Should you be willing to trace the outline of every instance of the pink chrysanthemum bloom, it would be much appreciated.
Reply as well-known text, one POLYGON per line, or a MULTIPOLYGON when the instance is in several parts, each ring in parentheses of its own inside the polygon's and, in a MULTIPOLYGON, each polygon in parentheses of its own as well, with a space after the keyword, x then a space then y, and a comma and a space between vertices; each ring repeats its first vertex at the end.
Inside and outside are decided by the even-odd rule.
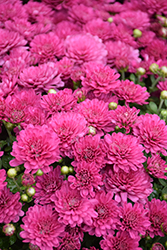
MULTIPOLYGON (((103 101, 109 105, 110 102, 114 102, 118 104, 118 97, 115 97, 117 96, 111 94, 111 92, 108 94, 101 93, 98 97, 96 97, 93 91, 88 91, 90 92, 86 93, 86 98, 92 100, 92 99, 96 99, 97 98, 98 100, 102 100, 103 101)), ((82 90, 86 92, 84 87, 83 89, 82 87, 82 90)))
POLYGON ((65 8, 69 8, 69 7, 74 5, 75 4, 79 3, 81 1, 79 0, 42 0, 42 1, 54 9, 61 11, 63 7, 65 8))
POLYGON ((144 0, 141 2, 140 3, 144 9, 146 9, 147 12, 152 15, 155 14, 167 14, 167 5, 166 0, 144 0))
POLYGON ((51 171, 48 173, 41 176, 37 176, 36 179, 36 184, 35 188, 36 192, 34 196, 35 202, 36 203, 40 203, 38 204, 44 205, 53 203, 51 199, 51 197, 55 192, 56 190, 60 189, 63 181, 63 176, 61 176, 60 167, 61 166, 57 166, 55 169, 51 168, 51 171))
POLYGON ((86 34, 80 34, 68 36, 65 41, 65 55, 69 58, 71 59, 78 64, 83 64, 84 62, 88 62, 95 61, 99 63, 105 64, 106 62, 107 51, 104 44, 103 44, 101 39, 96 36, 92 36, 92 35, 88 33, 86 34))
POLYGON ((73 35, 78 33, 81 32, 81 27, 79 26, 75 23, 65 20, 62 21, 55 25, 57 26, 54 27, 54 31, 57 36, 61 39, 65 40, 68 35, 73 35))
POLYGON ((131 238, 134 239, 139 238, 139 234, 144 235, 145 235, 146 230, 150 227, 151 224, 148 217, 146 216, 147 210, 144 209, 142 204, 137 202, 133 205, 135 206, 132 206, 132 203, 123 203, 123 205, 124 206, 120 207, 121 214, 120 216, 121 220, 120 225, 120 230, 128 232, 131 238))
POLYGON ((158 178, 167 179, 167 176, 164 174, 167 174, 167 168, 166 161, 161 158, 160 155, 154 155, 150 158, 151 157, 148 157, 147 164, 147 170, 149 174, 156 178, 158 178))
POLYGON ((90 100, 86 99, 86 100, 80 103, 76 108, 76 110, 84 116, 88 123, 88 126, 94 126, 92 127, 96 128, 97 132, 99 135, 103 135, 105 133, 103 132, 108 132, 113 131, 115 126, 114 125, 111 121, 109 107, 108 109, 108 104, 103 101, 96 99, 90 100))
POLYGON ((132 171, 132 170, 128 173, 127 173, 120 169, 116 174, 112 169, 110 169, 104 173, 104 182, 107 192, 112 191, 115 195, 115 200, 118 202, 127 202, 127 198, 128 199, 134 202, 139 202, 143 204, 145 204, 147 200, 147 198, 153 191, 151 181, 152 183, 152 180, 149 175, 143 168, 136 171, 132 171))
POLYGON ((83 30, 87 32, 88 33, 92 34, 93 36, 97 36, 103 40, 104 41, 110 38, 111 38, 112 34, 111 33, 111 24, 108 22, 104 22, 102 19, 98 18, 99 19, 95 19, 91 20, 84 25, 83 30))
POLYGON ((47 34, 42 34, 36 35, 30 44, 31 49, 30 50, 35 57, 37 62, 40 63, 44 63, 50 61, 56 62, 56 57, 60 57, 63 56, 63 45, 60 39, 55 33, 51 32, 47 34))
POLYGON ((79 139, 77 138, 83 137, 88 132, 87 123, 84 117, 84 116, 81 115, 76 113, 70 112, 64 113, 66 112, 60 112, 62 113, 58 113, 53 116, 50 122, 50 124, 55 133, 57 134, 60 140, 59 146, 61 153, 61 154, 63 157, 67 156, 71 158, 73 157, 72 145, 79 139))
POLYGON ((24 129, 29 125, 27 124, 31 124, 35 126, 35 125, 39 125, 41 126, 45 124, 46 124, 46 114, 42 108, 40 107, 35 107, 31 106, 27 108, 25 112, 25 117, 24 122, 21 123, 21 125, 24 129))
POLYGON ((100 241, 100 245, 103 250, 142 250, 142 248, 138 247, 139 245, 139 239, 132 239, 128 233, 124 231, 120 231, 118 232, 117 232, 116 236, 109 235, 105 236, 103 240, 100 241))
MULTIPOLYGON (((151 46, 152 42, 155 38, 155 33, 149 30, 145 31, 143 31, 142 34, 142 36, 138 38, 137 39, 138 47, 142 47, 151 46)), ((141 65, 143 61, 142 59, 141 63, 141 65)), ((142 55, 143 57, 143 52, 142 55)))
POLYGON ((11 49, 15 47, 23 46, 26 45, 27 41, 20 35, 19 34, 18 32, 9 31, 5 29, 0 29, 0 38, 1 36, 0 43, 0 56, 4 54, 10 50, 11 49))
POLYGON ((108 52, 107 59, 108 65, 112 67, 116 67, 119 70, 123 70, 121 69, 127 70, 128 68, 131 69, 131 67, 137 63, 138 63, 142 60, 139 57, 139 50, 135 49, 127 44, 123 42, 119 41, 107 41, 106 43, 105 41, 106 48, 108 52))
POLYGON ((155 235, 158 236, 164 237, 164 234, 161 229, 162 224, 167 222, 167 212, 166 214, 167 208, 167 204, 165 200, 161 201, 158 199, 153 198, 151 201, 146 204, 146 208, 148 211, 148 216, 150 220, 151 224, 151 226, 147 229, 147 233, 149 234, 151 238, 154 238, 155 235))
POLYGON ((107 194, 103 191, 96 193, 95 199, 97 203, 94 206, 94 208, 98 215, 96 218, 93 218, 93 222, 91 226, 85 226, 84 229, 86 232, 87 230, 90 235, 95 235, 98 237, 104 236, 108 234, 114 234, 114 231, 117 227, 118 221, 119 223, 119 218, 118 216, 120 212, 116 202, 117 201, 113 200, 113 194, 112 192, 108 192, 107 194))
POLYGON ((122 23, 126 25, 129 29, 130 28, 134 30, 134 29, 138 29, 142 31, 148 28, 150 25, 149 17, 147 13, 140 10, 135 11, 131 10, 127 10, 127 11, 122 12, 119 14, 114 16, 114 22, 118 23, 122 23))
POLYGON ((95 195, 95 190, 101 189, 100 188, 100 186, 103 186, 102 177, 99 173, 99 170, 94 163, 87 163, 83 161, 77 164, 77 168, 75 169, 76 175, 75 173, 75 177, 71 175, 68 178, 68 182, 71 183, 70 186, 72 189, 76 189, 80 191, 81 196, 84 198, 88 197, 92 197, 92 199, 95 195))
POLYGON ((148 102, 144 101, 148 99, 150 95, 147 91, 147 89, 146 87, 142 87, 138 84, 133 83, 135 82, 129 81, 128 79, 124 81, 122 80, 120 81, 119 88, 118 88, 114 91, 117 97, 121 100, 125 100, 126 103, 136 103, 140 105, 147 104, 148 102))
POLYGON ((32 66, 28 68, 26 68, 21 72, 19 77, 18 84, 24 87, 31 88, 33 88, 37 93, 46 91, 46 93, 49 89, 53 88, 56 90, 59 88, 64 86, 64 82, 61 80, 59 72, 58 74, 58 69, 55 64, 56 63, 51 62, 47 62, 49 63, 38 65, 40 66, 32 66))
POLYGON ((63 57, 61 60, 56 63, 56 66, 58 69, 59 74, 61 74, 61 79, 66 80, 69 78, 70 78, 72 68, 74 67, 74 62, 68 58, 67 57, 63 57))
POLYGON ((146 54, 150 57, 154 57, 155 62, 156 61, 160 59, 165 60, 167 58, 167 54, 166 41, 162 40, 158 38, 154 38, 151 43, 151 44, 148 45, 145 49, 141 51, 141 53, 142 57, 145 53, 146 54))
POLYGON ((167 127, 164 120, 160 120, 160 118, 158 115, 154 114, 148 114, 146 113, 145 115, 141 115, 138 119, 138 123, 136 123, 133 129, 133 133, 138 139, 140 143, 144 145, 146 153, 147 153, 151 152, 152 154, 161 153, 166 156, 167 154, 166 149, 167 151, 167 127))
POLYGON ((162 91, 165 90, 167 90, 167 80, 166 80, 162 82, 160 82, 162 81, 158 82, 157 88, 162 91))
POLYGON ((85 69, 86 76, 85 77, 81 76, 82 83, 81 81, 81 83, 84 88, 87 92, 89 91, 93 91, 94 95, 97 97, 103 93, 103 94, 107 94, 111 92, 113 92, 114 89, 119 87, 119 81, 117 81, 120 75, 116 73, 116 71, 112 69, 108 66, 105 66, 101 64, 96 63, 92 62, 94 63, 90 63, 86 64, 85 69))
POLYGON ((53 247, 57 247, 59 246, 60 236, 61 234, 64 230, 65 226, 58 221, 58 215, 54 210, 53 212, 52 206, 48 205, 44 206, 36 205, 32 207, 29 207, 28 212, 27 210, 26 215, 22 220, 24 224, 20 225, 23 230, 25 230, 20 232, 20 236, 24 239, 23 242, 27 243, 31 243, 38 246, 41 250, 53 250, 53 247))
POLYGON ((81 196, 79 191, 75 189, 71 189, 68 182, 64 181, 62 186, 60 190, 57 190, 53 196, 51 198, 52 200, 55 204, 55 210, 58 212, 59 216, 59 221, 65 224, 66 225, 70 224, 71 227, 81 226, 82 222, 89 226, 92 225, 92 219, 98 216, 97 215, 97 214, 93 208, 94 204, 96 201, 94 199, 90 199, 84 198, 81 196))
POLYGON ((78 163, 85 161, 87 164, 94 163, 98 169, 102 168, 105 164, 106 163, 105 159, 104 159, 106 155, 106 151, 103 140, 101 139, 99 135, 91 136, 93 135, 87 135, 87 136, 80 138, 79 139, 73 146, 74 157, 74 161, 71 164, 76 167, 77 165, 78 167, 78 163))
POLYGON ((1 169, 0 172, 0 196, 1 194, 3 189, 7 184, 7 182, 3 182, 6 180, 6 171, 3 169, 1 169))
POLYGON ((41 104, 42 108, 49 114, 47 115, 52 115, 55 113, 60 112, 58 111, 63 111, 67 112, 73 109, 74 105, 75 107, 77 103, 77 99, 73 94, 71 89, 64 88, 66 89, 64 89, 59 91, 55 94, 51 93, 46 94, 48 95, 43 95, 42 97, 41 104))
POLYGON ((19 202, 20 198, 20 193, 18 192, 14 194, 10 192, 10 189, 6 187, 5 187, 1 190, 0 199, 0 223, 9 223, 12 221, 15 223, 19 221, 20 217, 24 215, 24 213, 21 209, 22 207, 22 203, 19 202))
POLYGON ((31 186, 35 183, 35 179, 33 174, 27 173, 28 174, 24 173, 21 179, 22 181, 21 182, 23 186, 31 186))
POLYGON ((127 135, 120 133, 122 132, 116 133, 115 132, 111 135, 107 133, 104 138, 106 144, 107 150, 107 161, 109 164, 113 164, 114 171, 116 172, 120 169, 121 169, 129 174, 130 170, 136 171, 141 168, 143 168, 143 164, 146 160, 146 158, 143 153, 144 147, 140 145, 137 138, 131 135, 127 135))
POLYGON ((17 166, 21 164, 24 164, 25 169, 25 173, 27 173, 31 172, 32 174, 37 172, 38 169, 40 169, 45 173, 49 172, 51 170, 50 169, 49 165, 53 163, 58 161, 60 158, 59 153, 59 140, 57 136, 52 130, 52 129, 45 125, 41 126, 38 126, 28 125, 26 129, 21 131, 20 132, 16 139, 18 140, 13 143, 13 149, 11 155, 15 157, 15 159, 11 160, 10 163, 11 166, 17 166))
POLYGON ((120 128, 124 128, 126 131, 126 133, 130 133, 131 128, 133 128, 133 127, 136 122, 138 118, 138 113, 139 115, 140 110, 139 110, 134 107, 130 108, 129 106, 122 106, 118 105, 118 107, 114 110, 111 111, 111 118, 113 123, 120 128))

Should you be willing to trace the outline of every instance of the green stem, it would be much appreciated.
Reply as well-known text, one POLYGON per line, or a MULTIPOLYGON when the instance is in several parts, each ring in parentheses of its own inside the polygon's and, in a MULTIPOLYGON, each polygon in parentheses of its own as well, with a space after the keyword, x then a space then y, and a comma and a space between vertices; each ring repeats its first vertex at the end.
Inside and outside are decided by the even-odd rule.
POLYGON ((161 78, 161 76, 160 76, 156 79, 155 80, 152 84, 150 88, 150 89, 154 89, 154 88, 161 78))
POLYGON ((13 142, 12 135, 10 130, 8 129, 6 125, 6 121, 2 120, 3 123, 5 127, 11 142, 12 144, 13 142))
POLYGON ((160 99, 160 103, 157 111, 158 111, 158 114, 161 109, 164 102, 164 100, 162 99, 160 99))
POLYGON ((122 80, 125 80, 125 74, 124 70, 121 70, 121 76, 122 80))
POLYGON ((14 177, 12 179, 15 184, 17 187, 19 191, 19 192, 23 193, 23 192, 16 181, 14 177))

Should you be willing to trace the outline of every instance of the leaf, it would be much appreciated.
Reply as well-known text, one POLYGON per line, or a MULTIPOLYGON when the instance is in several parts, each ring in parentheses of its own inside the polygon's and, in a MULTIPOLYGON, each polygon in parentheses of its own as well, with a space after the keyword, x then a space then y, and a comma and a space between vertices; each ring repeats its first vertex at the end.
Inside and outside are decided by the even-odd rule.
POLYGON ((5 169, 9 169, 11 167, 9 163, 9 161, 13 159, 13 156, 9 155, 3 155, 2 158, 2 164, 5 169))
POLYGON ((2 149, 7 143, 7 142, 3 140, 1 141, 0 142, 0 149, 2 149))
POLYGON ((167 108, 167 100, 165 100, 164 103, 167 108))
POLYGON ((157 106, 154 102, 150 102, 149 104, 149 108, 155 113, 157 113, 157 106))
POLYGON ((10 190, 12 193, 17 193, 19 191, 12 178, 11 180, 8 176, 6 179, 6 180, 8 184, 7 185, 7 186, 10 190))
POLYGON ((129 79, 135 83, 136 79, 135 75, 134 74, 130 74, 129 79))
POLYGON ((150 77, 151 83, 154 83, 155 82, 155 78, 154 75, 151 75, 150 77))
POLYGON ((160 184, 164 186, 167 186, 167 182, 163 179, 159 179, 160 184))
POLYGON ((16 241, 17 237, 16 239, 16 235, 12 235, 11 237, 10 235, 9 241, 10 245, 13 245, 16 241))
POLYGON ((167 186, 165 186, 162 190, 162 194, 167 194, 167 186))

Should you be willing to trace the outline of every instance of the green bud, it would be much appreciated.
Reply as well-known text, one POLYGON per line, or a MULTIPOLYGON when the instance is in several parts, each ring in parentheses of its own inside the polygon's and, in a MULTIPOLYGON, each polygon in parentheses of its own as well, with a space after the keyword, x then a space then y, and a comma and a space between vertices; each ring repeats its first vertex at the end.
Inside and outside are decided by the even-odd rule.
POLYGON ((3 232, 4 232, 6 236, 12 236, 14 233, 16 229, 14 225, 12 224, 7 224, 3 226, 3 232))
POLYGON ((28 197, 27 194, 23 194, 21 195, 21 199, 23 202, 27 202, 28 201, 28 197))
POLYGON ((48 93, 55 94, 58 92, 54 89, 49 89, 48 93))
POLYGON ((162 66, 160 69, 160 73, 163 77, 167 77, 167 67, 166 66, 162 66))
POLYGON ((40 169, 38 169, 38 171, 36 173, 37 176, 42 176, 44 174, 42 170, 40 169))
POLYGON ((118 104, 114 102, 110 102, 109 105, 109 109, 114 110, 117 108, 118 104))
POLYGON ((167 98, 167 90, 163 90, 162 92, 161 90, 160 99, 166 100, 167 98))
POLYGON ((61 174, 66 175, 69 173, 69 169, 68 166, 62 166, 61 169, 61 174))
POLYGON ((143 75, 147 72, 146 71, 144 68, 140 67, 137 69, 137 74, 139 75, 143 75))
POLYGON ((154 63, 150 65, 149 69, 152 73, 157 74, 159 70, 159 68, 158 64, 154 63))
POLYGON ((73 173, 74 171, 73 167, 71 166, 68 167, 69 173, 73 173))
POLYGON ((15 168, 10 168, 7 172, 7 176, 10 178, 14 178, 17 174, 17 172, 15 168))
POLYGON ((89 130, 88 134, 95 135, 96 133, 96 128, 92 127, 94 126, 89 126, 89 130))
POLYGON ((110 17, 106 20, 110 23, 112 23, 113 22, 113 18, 111 17, 110 17))
POLYGON ((27 195, 30 197, 34 196, 36 192, 34 187, 29 187, 26 191, 27 195))
POLYGON ((165 109, 161 110, 161 114, 163 118, 166 118, 167 116, 167 110, 163 110, 165 109))
POLYGON ((142 36, 142 32, 138 29, 134 29, 133 32, 133 36, 136 38, 138 38, 142 36))

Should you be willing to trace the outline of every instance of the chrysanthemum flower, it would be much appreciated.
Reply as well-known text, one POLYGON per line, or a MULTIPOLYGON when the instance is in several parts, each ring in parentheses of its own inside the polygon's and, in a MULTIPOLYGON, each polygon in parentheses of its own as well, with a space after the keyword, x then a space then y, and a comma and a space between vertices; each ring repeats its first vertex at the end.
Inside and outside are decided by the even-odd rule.
POLYGON ((30 171, 33 175, 33 173, 37 172, 38 169, 40 169, 45 173, 49 172, 51 170, 50 169, 49 165, 59 160, 60 158, 59 153, 59 140, 57 136, 52 130, 52 129, 45 125, 41 126, 38 126, 28 125, 26 129, 21 131, 20 132, 16 139, 18 140, 13 143, 13 149, 11 155, 15 157, 15 159, 11 160, 10 163, 11 166, 17 166, 21 164, 24 164, 25 169, 25 173, 29 173, 30 171))
POLYGON ((166 80, 162 82, 161 81, 158 83, 157 88, 162 91, 165 90, 167 90, 167 80, 166 80))
POLYGON ((33 174, 27 173, 28 174, 24 173, 21 179, 22 179, 22 182, 21 182, 23 186, 30 186, 34 184, 35 183, 35 179, 33 174))
POLYGON ((55 192, 56 190, 60 189, 61 186, 63 181, 63 176, 61 176, 60 167, 61 166, 57 166, 55 169, 51 168, 51 171, 48 173, 41 176, 37 176, 36 179, 36 183, 35 190, 36 192, 34 196, 35 202, 36 203, 38 203, 44 205, 52 203, 51 197, 55 192))
POLYGON ((80 34, 68 36, 65 41, 65 55, 69 58, 71 59, 78 64, 83 64, 84 62, 88 62, 95 61, 99 63, 105 64, 106 62, 107 51, 104 44, 103 44, 101 39, 96 36, 92 36, 92 35, 88 33, 86 34, 80 34))
POLYGON ((129 133, 131 128, 133 128, 133 127, 136 122, 138 118, 138 113, 141 111, 134 107, 130 108, 129 106, 122 106, 118 105, 118 107, 114 110, 111 111, 111 118, 113 123, 120 128, 124 128, 126 129, 126 133, 129 133))
POLYGON ((119 88, 118 88, 114 91, 116 96, 121 100, 125 100, 126 103, 136 103, 140 105, 147 104, 146 100, 148 99, 150 95, 147 91, 147 89, 146 87, 142 87, 138 84, 133 83, 135 82, 129 81, 128 79, 124 81, 120 81, 119 88))
POLYGON ((166 167, 167 169, 166 161, 161 158, 160 155, 154 155, 150 158, 151 157, 148 157, 147 164, 147 170, 149 174, 156 178, 158 178, 167 179, 167 176, 164 174, 167 174, 167 172, 166 167))
POLYGON ((75 189, 79 190, 82 197, 85 198, 91 196, 89 197, 94 197, 95 195, 95 190, 101 189, 100 188, 100 186, 103 186, 102 177, 99 173, 99 170, 94 163, 91 163, 81 162, 77 164, 77 168, 75 169, 76 175, 75 173, 75 177, 71 175, 68 176, 68 182, 72 183, 70 185, 71 189, 75 189))
POLYGON ((53 247, 58 247, 59 245, 60 238, 59 237, 64 230, 65 226, 58 221, 58 214, 54 211, 53 210, 51 205, 42 206, 38 205, 33 205, 35 206, 30 207, 26 213, 26 215, 22 220, 24 224, 20 225, 23 230, 25 230, 20 232, 20 236, 23 238, 23 242, 30 243, 31 243, 38 246, 41 250, 53 250, 53 247))
POLYGON ((107 194, 103 191, 96 193, 95 199, 97 202, 94 207, 94 208, 98 215, 96 218, 93 218, 93 222, 91 226, 85 226, 84 229, 86 232, 87 230, 90 235, 95 235, 98 237, 104 236, 108 234, 114 234, 114 231, 117 227, 119 220, 119 216, 118 218, 119 213, 120 213, 118 205, 117 207, 117 202, 113 200, 113 194, 112 192, 108 192, 107 194))
POLYGON ((62 21, 56 24, 55 29, 54 27, 54 31, 59 38, 65 40, 68 35, 73 35, 79 33, 81 31, 81 27, 79 26, 75 23, 65 20, 62 21))
POLYGON ((105 173, 105 180, 104 182, 107 192, 112 191, 115 195, 115 200, 119 202, 127 202, 127 198, 128 199, 134 202, 139 202, 143 204, 145 204, 147 200, 147 198, 153 191, 151 181, 152 183, 152 180, 149 175, 143 168, 136 171, 132 171, 132 170, 128 173, 127 173, 120 169, 116 174, 112 169, 110 169, 106 172, 105 173))
POLYGON ((74 67, 74 62, 68 58, 64 56, 63 58, 56 63, 56 67, 58 68, 58 73, 61 74, 61 79, 66 80, 69 78, 70 78, 72 68, 74 67))
POLYGON ((3 182, 6 180, 6 171, 3 169, 1 169, 0 172, 0 195, 2 191, 2 190, 7 184, 7 182, 3 182))
POLYGON ((105 66, 101 64, 95 63, 89 63, 84 67, 86 68, 85 70, 86 76, 84 77, 81 76, 82 83, 81 81, 81 83, 84 88, 87 92, 89 91, 93 91, 94 95, 97 97, 103 93, 103 94, 107 94, 111 92, 113 92, 114 89, 119 87, 119 81, 117 81, 120 75, 116 73, 116 71, 112 69, 108 66, 105 66))
POLYGON ((42 108, 38 107, 35 107, 31 106, 27 108, 25 112, 25 117, 24 122, 21 123, 21 126, 25 129, 29 123, 30 124, 31 124, 35 126, 35 125, 39 125, 41 126, 45 124, 46 122, 46 114, 42 108))
POLYGON ((118 133, 114 133, 111 135, 109 134, 105 135, 104 139, 106 143, 106 146, 108 150, 107 153, 107 161, 109 164, 113 164, 114 171, 116 172, 120 169, 121 169, 128 173, 130 172, 130 170, 136 171, 141 168, 143 168, 143 164, 146 160, 146 158, 143 153, 142 151, 144 150, 143 146, 139 144, 138 139, 131 135, 125 135, 120 132, 118 133))
POLYGON ((161 201, 158 199, 153 198, 151 201, 146 204, 146 208, 148 212, 149 219, 151 223, 151 225, 147 230, 147 232, 150 236, 152 239, 155 235, 158 236, 158 235, 162 237, 164 236, 164 234, 161 229, 162 224, 167 222, 167 212, 166 214, 167 208, 167 204, 165 200, 161 201))
POLYGON ((138 247, 139 245, 139 239, 132 239, 128 233, 124 231, 121 231, 117 232, 116 236, 109 235, 104 237, 104 239, 100 241, 100 245, 103 250, 117 250, 115 249, 122 250, 142 250, 142 248, 138 247))
POLYGON ((145 10, 150 14, 152 15, 155 14, 167 14, 167 7, 166 0, 142 0, 144 1, 140 2, 141 5, 144 9, 145 10))
POLYGON ((128 232, 130 236, 132 239, 139 238, 139 234, 144 235, 145 235, 146 230, 150 227, 151 224, 148 217, 146 216, 147 210, 144 209, 142 204, 137 202, 133 205, 135 206, 132 206, 132 203, 123 203, 123 205, 124 206, 120 207, 121 213, 120 217, 121 219, 120 226, 120 230, 128 232))
POLYGON ((12 221, 15 223, 19 221, 20 217, 24 215, 24 212, 20 209, 22 208, 22 204, 19 202, 20 198, 20 193, 18 192, 14 194, 10 192, 10 189, 6 187, 5 187, 1 190, 0 199, 0 223, 9 223, 12 221))
POLYGON ((64 181, 62 186, 60 190, 57 190, 55 194, 51 198, 52 200, 55 204, 55 210, 58 212, 59 216, 59 221, 65 224, 66 225, 70 224, 71 227, 81 226, 82 223, 86 223, 85 224, 90 226, 92 223, 92 218, 98 217, 97 216, 97 214, 93 208, 93 206, 95 202, 95 200, 84 198, 80 195, 80 192, 76 189, 71 189, 68 182, 64 181))
POLYGON ((73 157, 72 146, 78 139, 79 138, 84 136, 88 131, 87 123, 84 117, 84 116, 81 115, 73 112, 69 112, 65 113, 66 112, 60 112, 62 113, 58 113, 53 116, 50 122, 50 124, 55 133, 57 134, 60 140, 59 146, 61 153, 61 154, 63 157, 67 156, 71 158, 73 157))
POLYGON ((164 120, 160 120, 160 118, 158 115, 154 114, 144 114, 146 115, 141 115, 138 119, 138 123, 136 123, 133 129, 133 133, 138 139, 140 143, 144 145, 146 153, 147 153, 151 152, 152 154, 161 153, 165 155, 167 155, 167 151, 166 153, 167 147, 167 127, 164 120))
POLYGON ((108 106, 108 104, 101 100, 96 99, 90 100, 86 99, 86 100, 82 102, 76 107, 76 111, 77 111, 84 116, 88 123, 88 126, 94 126, 92 127, 96 128, 97 132, 99 135, 103 135, 105 133, 103 132, 108 132, 113 131, 115 126, 114 125, 111 120, 110 116, 110 112, 108 106))

